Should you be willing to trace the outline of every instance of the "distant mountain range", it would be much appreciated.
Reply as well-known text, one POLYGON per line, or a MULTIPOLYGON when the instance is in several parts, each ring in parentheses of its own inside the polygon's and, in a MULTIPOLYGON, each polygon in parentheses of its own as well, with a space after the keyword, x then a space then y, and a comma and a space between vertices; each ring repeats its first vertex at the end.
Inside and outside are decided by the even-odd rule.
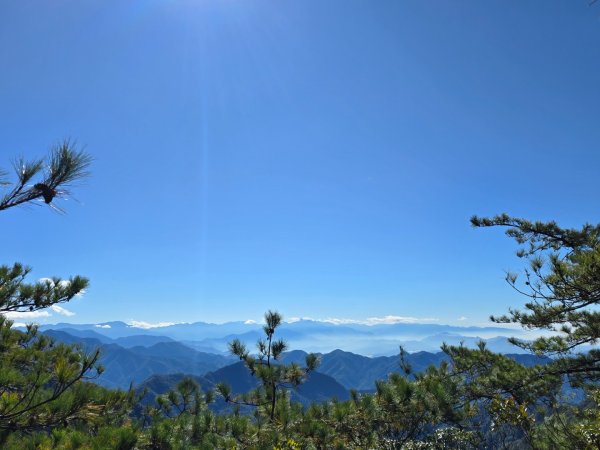
MULTIPOLYGON (((100 363, 106 368, 96 382, 107 387, 125 389, 131 385, 148 388, 149 395, 163 394, 186 375, 193 376, 205 390, 224 380, 232 386, 233 392, 242 393, 256 387, 256 381, 236 358, 213 353, 201 352, 165 336, 142 335, 122 336, 114 339, 86 329, 65 328, 61 330, 47 330, 43 332, 60 342, 79 345, 86 351, 101 350, 100 363)), ((341 400, 348 398, 349 390, 372 391, 377 380, 387 379, 391 372, 400 372, 399 355, 389 356, 369 357, 337 349, 331 352, 319 354, 320 364, 317 370, 311 374, 308 381, 293 392, 293 398, 305 404, 335 397, 341 400)), ((423 352, 409 353, 406 358, 415 372, 419 372, 431 365, 438 365, 448 357, 442 352, 423 352)), ((300 350, 283 353, 282 363, 295 362, 303 366, 307 352, 300 350)), ((511 356, 525 364, 531 364, 544 361, 531 355, 517 354, 511 356)))
MULTIPOLYGON (((370 325, 356 324, 338 324, 309 320, 301 320, 291 323, 284 323, 278 331, 278 337, 285 339, 288 343, 290 348, 323 353, 327 353, 339 348, 359 354, 371 356, 388 356, 397 355, 400 344, 409 352, 427 351, 436 353, 443 343, 456 344, 462 342, 469 347, 474 347, 479 340, 486 340, 488 347, 492 350, 504 353, 519 353, 520 349, 509 344, 505 336, 523 336, 522 331, 498 327, 463 327, 437 324, 403 323, 370 325)), ((53 325, 40 325, 42 331, 61 330, 78 337, 96 339, 105 344, 111 343, 126 348, 138 346, 148 346, 153 343, 178 341, 200 352, 225 355, 227 351, 227 343, 236 337, 246 342, 253 343, 263 334, 260 323, 230 322, 222 324, 213 324, 201 322, 150 328, 141 328, 117 321, 97 324, 75 324, 61 323, 53 325)))
POLYGON ((70 344, 80 344, 85 351, 90 352, 100 347, 101 353, 100 362, 105 369, 101 376, 95 381, 103 386, 114 388, 127 389, 131 384, 138 385, 151 376, 159 374, 185 373, 192 375, 202 375, 208 372, 230 364, 236 360, 231 357, 209 353, 199 352, 171 339, 160 341, 165 337, 148 336, 144 337, 136 336, 114 340, 104 337, 100 338, 90 337, 92 332, 85 332, 83 337, 71 333, 64 330, 47 330, 43 332, 59 341, 70 344))
MULTIPOLYGON (((250 346, 263 336, 262 325, 254 323, 232 322, 223 324, 193 323, 150 328, 138 327, 121 322, 108 322, 99 324, 69 324, 41 325, 40 330, 62 342, 79 344, 86 352, 101 348, 101 363, 105 369, 96 382, 107 387, 125 389, 131 385, 148 389, 147 401, 175 386, 184 376, 193 376, 206 390, 221 380, 231 384, 234 392, 242 393, 254 387, 256 382, 241 363, 227 353, 227 343, 237 337, 250 346)), ((348 398, 350 389, 373 391, 377 380, 386 379, 390 373, 400 371, 398 354, 400 344, 409 352, 407 359, 417 373, 432 364, 438 366, 447 356, 438 350, 443 343, 473 347, 483 338, 491 350, 503 353, 519 353, 520 349, 508 343, 505 334, 518 335, 520 331, 497 327, 459 327, 450 325, 405 323, 371 325, 351 324, 338 324, 308 320, 301 320, 293 323, 284 323, 277 332, 278 336, 286 340, 290 348, 295 349, 284 354, 283 363, 296 362, 303 365, 307 350, 319 353, 321 361, 318 370, 310 375, 309 380, 292 393, 294 399, 305 404, 335 397, 341 400, 348 398)), ((531 355, 512 355, 525 361, 531 355)), ((224 404, 217 402, 215 409, 226 408, 224 404)))

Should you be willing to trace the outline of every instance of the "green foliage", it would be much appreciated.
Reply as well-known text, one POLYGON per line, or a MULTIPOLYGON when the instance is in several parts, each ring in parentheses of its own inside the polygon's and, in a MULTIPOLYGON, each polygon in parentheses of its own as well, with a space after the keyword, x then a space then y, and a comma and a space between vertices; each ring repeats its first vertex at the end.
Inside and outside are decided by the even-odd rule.
MULTIPOLYGON (((453 380, 433 369, 413 382, 397 374, 377 384, 377 394, 353 394, 352 400, 344 402, 332 401, 303 408, 300 404, 289 401, 283 391, 278 399, 272 420, 258 408, 253 415, 242 415, 238 413, 216 416, 208 408, 170 416, 160 414, 152 419, 152 425, 142 432, 138 444, 139 448, 181 449, 208 448, 220 449, 233 448, 262 449, 352 449, 449 448, 464 449, 473 448, 477 440, 477 434, 459 427, 460 423, 466 424, 470 416, 458 402, 460 398, 452 396, 455 388, 447 389, 453 380)), ((171 391, 164 398, 173 398, 171 391)), ((155 412, 168 410, 159 408, 155 412)))
POLYGON ((50 428, 76 417, 85 410, 85 399, 77 396, 63 396, 71 387, 94 369, 98 373, 101 369, 95 365, 99 354, 85 355, 68 346, 55 344, 45 336, 38 334, 36 327, 30 326, 25 333, 11 329, 11 322, 0 315, 0 430, 32 430, 50 428), (61 402, 57 400, 62 396, 61 402))
POLYGON ((460 346, 443 346, 442 350, 448 354, 452 361, 451 375, 462 379, 460 386, 466 399, 470 401, 485 399, 485 401, 492 400, 499 396, 512 398, 518 406, 534 404, 541 397, 555 397, 559 395, 562 384, 562 380, 559 375, 548 373, 546 367, 542 365, 526 367, 507 356, 490 352, 482 342, 478 349, 470 349, 460 346))
POLYGON ((237 415, 225 416, 219 416, 210 411, 208 407, 214 400, 214 396, 212 392, 203 393, 197 383, 189 378, 184 378, 176 387, 165 394, 156 398, 156 406, 146 408, 144 412, 142 422, 145 426, 139 437, 136 448, 145 449, 163 449, 167 450, 176 449, 232 449, 239 448, 239 444, 249 441, 253 429, 250 417, 237 415))
POLYGON ((30 284, 24 282, 31 269, 16 262, 13 266, 0 266, 0 313, 9 312, 31 312, 57 304, 67 302, 84 291, 88 286, 88 279, 78 276, 66 280, 62 280, 56 277, 30 284))
MULTIPOLYGON (((109 391, 86 381, 99 375, 103 371, 98 362, 99 352, 85 353, 76 347, 59 344, 39 333, 36 326, 29 325, 24 332, 10 328, 13 324, 2 313, 34 311, 65 302, 82 293, 88 285, 87 279, 77 276, 64 280, 54 278, 32 283, 24 282, 31 269, 16 262, 13 266, 0 266, 0 445, 4 448, 133 448, 137 439, 135 430, 124 426, 134 401, 133 392, 109 391)), ((11 184, 5 171, 1 171, 0 186, 14 186, 0 199, 0 211, 42 198, 46 204, 51 204, 55 198, 69 195, 65 189, 86 176, 91 159, 86 153, 73 149, 68 141, 52 150, 46 160, 25 161, 21 158, 13 163, 17 180, 11 184)))
POLYGON ((594 226, 587 224, 580 229, 563 229, 554 222, 532 222, 503 214, 492 218, 472 218, 472 225, 479 227, 501 226, 509 228, 505 233, 522 245, 516 255, 528 260, 528 266, 523 270, 524 279, 521 284, 516 274, 507 274, 508 283, 528 298, 524 310, 511 310, 508 315, 491 319, 500 323, 516 323, 528 328, 551 330, 555 332, 552 336, 538 338, 531 342, 512 340, 517 345, 538 354, 549 354, 557 359, 548 370, 558 374, 566 374, 576 383, 594 382, 600 380, 600 351, 595 349, 579 353, 579 348, 584 344, 596 344, 600 336, 600 312, 596 308, 600 302, 600 225, 594 226))
POLYGON ((120 427, 106 426, 98 429, 97 432, 91 433, 87 430, 81 431, 74 427, 55 429, 50 433, 39 433, 27 435, 12 435, 5 444, 5 448, 9 449, 34 450, 48 450, 52 449, 61 450, 104 450, 108 449, 121 450, 134 450, 138 441, 138 430, 128 425, 118 426, 120 427))

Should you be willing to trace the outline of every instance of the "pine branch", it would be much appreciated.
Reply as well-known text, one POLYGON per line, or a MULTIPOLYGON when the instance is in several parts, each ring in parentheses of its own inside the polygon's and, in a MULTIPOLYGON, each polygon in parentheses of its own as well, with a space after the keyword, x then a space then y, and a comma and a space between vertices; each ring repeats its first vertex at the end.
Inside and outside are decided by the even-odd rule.
POLYGON ((21 158, 13 162, 13 167, 17 180, 10 184, 5 171, 0 172, 0 185, 13 185, 12 189, 0 200, 0 211, 32 202, 42 198, 45 204, 51 205, 55 198, 65 198, 69 196, 68 188, 89 176, 89 167, 92 161, 91 156, 81 150, 77 150, 74 144, 66 140, 59 145, 53 148, 46 160, 39 159, 31 161, 27 161, 21 158), (33 182, 37 176, 37 182, 33 182))

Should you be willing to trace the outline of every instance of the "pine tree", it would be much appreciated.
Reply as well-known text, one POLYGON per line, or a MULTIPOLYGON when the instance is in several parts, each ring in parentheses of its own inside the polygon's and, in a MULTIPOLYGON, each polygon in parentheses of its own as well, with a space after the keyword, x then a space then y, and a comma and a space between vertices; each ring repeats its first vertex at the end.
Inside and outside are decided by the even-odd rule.
POLYGON ((265 315, 265 324, 263 328, 265 339, 260 339, 257 343, 257 356, 252 356, 245 345, 238 339, 233 340, 229 345, 230 352, 244 361, 251 374, 260 380, 260 387, 251 393, 236 397, 232 396, 230 387, 223 384, 218 385, 219 392, 227 402, 266 408, 270 421, 274 420, 277 402, 282 398, 283 391, 296 387, 303 382, 310 372, 317 368, 318 362, 317 356, 311 353, 306 356, 306 366, 302 368, 294 363, 287 365, 279 363, 282 353, 287 349, 287 344, 281 339, 275 340, 274 335, 277 328, 281 325, 283 318, 278 312, 268 311, 265 315))
MULTIPOLYGON (((16 445, 23 433, 47 432, 54 429, 76 426, 97 427, 100 422, 109 423, 124 414, 133 395, 109 391, 81 381, 100 375, 102 368, 98 363, 99 351, 86 354, 75 347, 59 344, 39 332, 36 326, 28 325, 25 331, 15 330, 4 314, 12 312, 31 312, 71 300, 88 286, 88 279, 76 276, 64 281, 57 277, 28 284, 25 280, 31 269, 19 263, 9 266, 0 266, 0 445, 16 445)), ((54 204, 54 200, 68 195, 68 188, 86 176, 91 159, 86 153, 77 150, 67 141, 52 150, 47 159, 30 161, 19 159, 13 164, 16 175, 15 181, 10 182, 6 171, 2 172, 1 184, 9 191, 0 199, 0 211, 26 204, 48 205, 62 211, 54 204)), ((121 436, 128 442, 132 442, 131 433, 121 436)))
MULTIPOLYGON (((0 185, 9 190, 0 201, 0 211, 26 204, 48 205, 56 210, 63 211, 53 203, 56 198, 64 198, 69 195, 68 189, 88 175, 88 169, 92 158, 87 154, 74 148, 68 140, 53 148, 47 158, 25 161, 22 157, 13 163, 16 180, 10 182, 7 171, 0 170, 0 185)), ((30 284, 24 282, 31 269, 19 263, 9 266, 0 266, 0 313, 15 312, 31 312, 69 301, 88 287, 88 279, 78 276, 65 280, 56 277, 30 284)))
POLYGON ((506 280, 513 288, 528 298, 523 310, 511 309, 508 314, 500 317, 491 317, 492 321, 499 323, 516 323, 528 329, 546 330, 554 332, 551 336, 538 338, 532 341, 510 339, 515 345, 538 354, 554 357, 554 363, 547 369, 568 376, 575 383, 595 382, 600 379, 600 350, 582 346, 596 344, 600 338, 600 312, 597 308, 600 303, 600 226, 587 224, 578 229, 561 228, 554 222, 532 222, 503 214, 492 218, 473 217, 471 221, 474 227, 508 227, 506 234, 522 246, 516 255, 529 261, 523 272, 523 281, 515 273, 507 273, 506 280))

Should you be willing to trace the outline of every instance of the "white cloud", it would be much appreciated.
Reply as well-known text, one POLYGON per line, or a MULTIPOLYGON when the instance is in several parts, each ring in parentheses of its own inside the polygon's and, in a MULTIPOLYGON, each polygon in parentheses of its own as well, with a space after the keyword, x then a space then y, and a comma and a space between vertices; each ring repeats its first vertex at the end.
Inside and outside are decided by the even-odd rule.
POLYGON ((57 313, 65 316, 70 317, 75 315, 75 313, 64 308, 60 306, 56 305, 52 305, 51 308, 53 311, 57 313))
POLYGON ((366 325, 370 326, 377 325, 388 325, 402 323, 426 323, 437 322, 440 320, 436 318, 421 318, 406 316, 387 315, 382 317, 371 317, 364 319, 333 318, 319 319, 308 317, 301 317, 303 318, 293 317, 285 322, 292 323, 303 320, 327 323, 338 325, 348 325, 352 324, 357 325, 366 325))
POLYGON ((468 320, 468 318, 464 316, 459 317, 457 320, 460 321, 464 321, 468 320))
POLYGON ((257 324, 258 322, 254 320, 250 319, 249 319, 245 321, 244 320, 244 324, 250 325, 253 324, 257 324))
POLYGON ((419 318, 407 316, 400 316, 389 315, 381 317, 370 317, 363 320, 356 319, 330 318, 324 319, 319 321, 335 324, 359 324, 371 326, 376 325, 388 325, 402 323, 427 323, 440 321, 439 319, 433 318, 419 318))
POLYGON ((132 321, 128 322, 128 326, 135 328, 146 329, 165 327, 166 327, 174 325, 176 324, 172 322, 167 322, 149 323, 144 321, 140 321, 130 320, 132 321))
POLYGON ((96 328, 109 329, 111 328, 111 325, 107 324, 102 325, 100 324, 96 324, 95 326, 96 328))
POLYGON ((15 327, 24 328, 28 325, 27 324, 22 322, 13 322, 13 323, 12 327, 15 328, 15 327))
POLYGON ((16 312, 14 311, 2 313, 5 317, 11 320, 20 319, 35 319, 43 317, 49 317, 52 315, 48 311, 44 311, 38 310, 39 311, 16 312))
POLYGON ((436 322, 440 320, 436 318, 421 318, 389 315, 382 317, 371 317, 366 320, 368 325, 386 324, 407 323, 425 323, 436 322))

